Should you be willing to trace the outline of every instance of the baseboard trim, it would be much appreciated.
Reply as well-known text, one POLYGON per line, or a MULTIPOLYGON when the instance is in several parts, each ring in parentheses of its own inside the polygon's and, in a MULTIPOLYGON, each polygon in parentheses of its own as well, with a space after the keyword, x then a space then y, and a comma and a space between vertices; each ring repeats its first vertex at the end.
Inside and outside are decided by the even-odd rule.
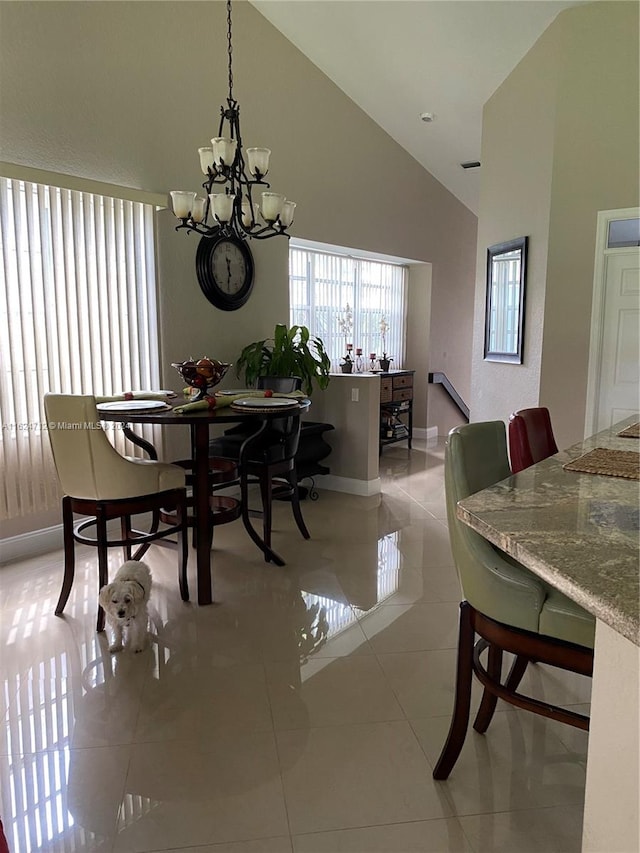
POLYGON ((367 481, 330 475, 322 475, 314 478, 317 488, 357 495, 360 496, 372 496, 381 493, 381 482, 380 477, 367 481))
POLYGON ((0 566, 21 559, 26 559, 63 548, 63 532, 61 524, 0 540, 0 566))
POLYGON ((435 426, 425 428, 413 428, 412 433, 413 438, 418 439, 423 439, 427 441, 433 441, 437 440, 438 436, 438 428, 435 426))

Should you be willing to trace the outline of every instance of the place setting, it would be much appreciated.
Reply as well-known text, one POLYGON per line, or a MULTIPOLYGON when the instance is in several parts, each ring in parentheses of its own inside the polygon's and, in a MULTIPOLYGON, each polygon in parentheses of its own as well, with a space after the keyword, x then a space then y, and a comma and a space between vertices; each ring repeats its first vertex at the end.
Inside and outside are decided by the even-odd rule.
POLYGON ((96 396, 96 408, 98 412, 111 413, 142 412, 156 412, 170 410, 171 406, 168 401, 177 397, 176 391, 168 390, 140 390, 105 396, 96 396))

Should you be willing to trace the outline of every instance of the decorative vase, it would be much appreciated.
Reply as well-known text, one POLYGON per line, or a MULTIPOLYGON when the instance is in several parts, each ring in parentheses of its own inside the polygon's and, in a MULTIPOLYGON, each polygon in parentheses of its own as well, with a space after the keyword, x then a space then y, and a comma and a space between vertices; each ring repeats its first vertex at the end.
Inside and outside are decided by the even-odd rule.
POLYGON ((380 367, 383 372, 387 372, 389 371, 391 360, 393 359, 384 357, 379 359, 379 361, 380 367))
POLYGON ((353 362, 349 361, 341 364, 341 369, 342 373, 347 374, 351 374, 353 369, 353 362))

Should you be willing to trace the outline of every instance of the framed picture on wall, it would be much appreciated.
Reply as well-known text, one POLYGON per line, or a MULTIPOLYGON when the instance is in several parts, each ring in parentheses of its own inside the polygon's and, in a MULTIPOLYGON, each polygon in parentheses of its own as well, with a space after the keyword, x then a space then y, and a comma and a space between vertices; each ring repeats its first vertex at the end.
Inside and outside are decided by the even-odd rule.
POLYGON ((508 362, 521 364, 523 359, 523 348, 525 305, 526 273, 528 238, 527 236, 490 246, 487 252, 485 335, 484 360, 508 362))

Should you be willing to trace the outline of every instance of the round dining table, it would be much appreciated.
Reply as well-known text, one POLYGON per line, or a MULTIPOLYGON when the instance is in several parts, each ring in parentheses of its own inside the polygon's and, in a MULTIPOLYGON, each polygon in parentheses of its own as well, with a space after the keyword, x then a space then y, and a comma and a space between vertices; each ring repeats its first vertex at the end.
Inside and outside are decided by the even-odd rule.
MULTIPOLYGON (((255 407, 247 412, 227 405, 218 409, 197 410, 178 413, 173 410, 185 402, 167 401, 169 408, 156 411, 116 411, 99 411, 100 420, 122 423, 124 435, 143 449, 153 458, 158 459, 154 446, 131 430, 130 424, 154 424, 172 427, 185 426, 190 427, 193 480, 193 505, 196 554, 197 589, 198 604, 205 605, 213 602, 210 544, 212 540, 213 518, 210 507, 209 462, 209 429, 211 425, 245 422, 260 424, 257 429, 243 444, 240 450, 238 465, 239 469, 250 455, 253 447, 273 419, 295 416, 299 418, 311 405, 310 399, 303 399, 289 407, 281 409, 255 407)), ((268 559, 279 565, 285 565, 284 561, 259 535, 249 520, 247 508, 243 508, 241 516, 248 534, 268 559)))

